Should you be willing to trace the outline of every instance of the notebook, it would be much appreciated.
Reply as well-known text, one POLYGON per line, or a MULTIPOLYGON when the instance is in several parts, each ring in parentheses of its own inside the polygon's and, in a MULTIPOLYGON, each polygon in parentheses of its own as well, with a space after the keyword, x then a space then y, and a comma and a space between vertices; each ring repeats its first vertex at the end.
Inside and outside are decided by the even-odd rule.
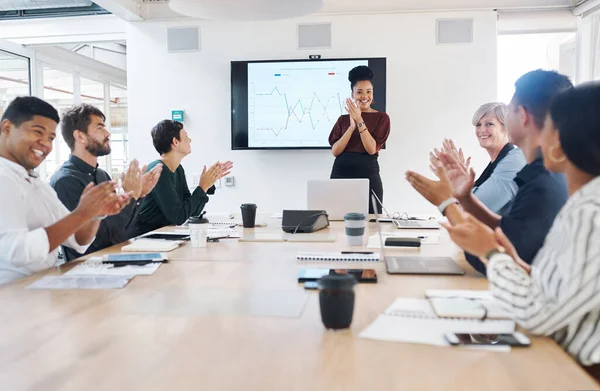
POLYGON ((302 252, 297 255, 297 259, 300 261, 331 261, 354 262, 378 262, 380 259, 380 253, 372 253, 368 254, 364 253, 358 253, 326 252, 302 252))
POLYGON ((208 228, 208 238, 221 238, 225 237, 230 238, 240 238, 241 236, 236 229, 227 227, 216 227, 212 228, 208 228))
POLYGON ((100 258, 100 261, 93 260, 89 260, 76 266, 64 274, 67 276, 127 276, 131 277, 136 276, 143 276, 152 275, 161 265, 161 263, 152 263, 140 266, 134 265, 130 265, 119 267, 115 267, 111 264, 103 264, 100 258))
POLYGON ((515 332, 515 322, 511 320, 487 320, 483 321, 471 319, 439 318, 434 312, 429 302, 424 299, 398 298, 384 313, 378 316, 376 320, 360 333, 361 338, 389 341, 426 344, 438 346, 450 346, 443 335, 450 333, 495 334, 515 332))
POLYGON ((427 290, 425 294, 437 316, 444 318, 480 319, 484 318, 491 319, 511 319, 511 315, 502 309, 500 305, 493 297, 490 291, 455 290, 427 290))
POLYGON ((121 251, 126 252, 168 252, 178 248, 183 241, 162 240, 146 239, 141 238, 136 240, 132 243, 121 248, 121 251))

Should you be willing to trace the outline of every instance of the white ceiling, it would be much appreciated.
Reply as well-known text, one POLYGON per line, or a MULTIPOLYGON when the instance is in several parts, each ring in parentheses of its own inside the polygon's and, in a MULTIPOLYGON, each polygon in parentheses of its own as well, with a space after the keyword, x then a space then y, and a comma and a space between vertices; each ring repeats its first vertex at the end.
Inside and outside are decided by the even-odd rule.
POLYGON ((359 12, 363 13, 374 12, 401 12, 427 10, 454 10, 477 9, 506 9, 543 8, 568 7, 581 2, 580 0, 324 0, 324 7, 318 12, 323 13, 354 13, 359 12))
MULTIPOLYGON (((315 14, 339 14, 432 11, 513 9, 518 10, 560 9, 569 8, 586 0, 323 0, 323 6, 315 14)), ((133 14, 140 19, 180 19, 190 17, 211 19, 216 15, 218 19, 237 19, 235 10, 247 12, 250 8, 259 11, 261 6, 268 3, 275 4, 281 4, 279 14, 289 17, 296 12, 300 15, 298 4, 307 0, 170 0, 174 3, 178 1, 196 5, 196 11, 193 16, 174 12, 169 6, 169 0, 94 0, 98 4, 126 20, 131 20, 120 13, 126 8, 125 14, 133 14), (205 16, 199 15, 200 10, 205 16)), ((248 19, 264 19, 253 15, 246 15, 248 19)))
POLYGON ((322 8, 324 0, 218 0, 170 0, 169 5, 172 10, 183 15, 211 19, 255 20, 281 19, 306 15, 315 12, 322 8))

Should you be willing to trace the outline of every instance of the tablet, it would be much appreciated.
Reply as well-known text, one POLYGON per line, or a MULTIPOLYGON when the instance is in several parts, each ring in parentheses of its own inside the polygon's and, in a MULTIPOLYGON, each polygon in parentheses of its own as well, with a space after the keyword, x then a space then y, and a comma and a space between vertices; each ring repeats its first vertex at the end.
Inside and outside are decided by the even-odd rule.
POLYGON ((151 239, 168 240, 172 240, 176 241, 181 240, 186 240, 184 241, 190 240, 190 235, 188 234, 174 233, 150 233, 152 234, 144 235, 143 238, 146 239, 151 239))
POLYGON ((166 262, 168 258, 165 254, 157 252, 155 253, 130 253, 108 254, 103 257, 103 263, 114 263, 137 264, 143 264, 153 262, 166 262))

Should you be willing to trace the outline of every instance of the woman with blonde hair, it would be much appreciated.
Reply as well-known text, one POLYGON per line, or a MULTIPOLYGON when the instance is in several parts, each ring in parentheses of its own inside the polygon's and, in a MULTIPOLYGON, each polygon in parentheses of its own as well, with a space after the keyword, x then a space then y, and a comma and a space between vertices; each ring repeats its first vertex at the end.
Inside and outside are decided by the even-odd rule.
MULTIPOLYGON (((514 179, 516 175, 527 163, 521 150, 510 142, 509 136, 505 126, 508 108, 504 103, 492 102, 483 105, 475 112, 472 121, 479 144, 487 151, 490 157, 490 162, 476 181, 473 190, 479 200, 492 211, 501 215, 509 209, 518 190, 518 186, 514 179)), ((442 148, 444 152, 452 154, 468 166, 471 158, 465 160, 462 149, 457 149, 452 140, 446 139, 442 148)), ((434 173, 439 152, 435 150, 430 157, 434 173)))

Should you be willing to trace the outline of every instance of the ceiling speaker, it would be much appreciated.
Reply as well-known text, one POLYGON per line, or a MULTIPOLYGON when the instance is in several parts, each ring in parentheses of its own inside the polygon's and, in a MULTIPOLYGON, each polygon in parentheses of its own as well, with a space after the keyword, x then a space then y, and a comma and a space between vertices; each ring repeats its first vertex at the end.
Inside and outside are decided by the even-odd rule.
POLYGON ((200 50, 200 35, 198 27, 178 27, 174 28, 167 28, 167 52, 191 52, 200 50))
POLYGON ((298 24, 297 29, 297 36, 298 40, 297 45, 298 49, 318 49, 331 48, 332 42, 331 23, 320 23, 318 24, 298 24))
POLYGON ((458 44, 473 43, 473 19, 436 19, 436 44, 458 44))

